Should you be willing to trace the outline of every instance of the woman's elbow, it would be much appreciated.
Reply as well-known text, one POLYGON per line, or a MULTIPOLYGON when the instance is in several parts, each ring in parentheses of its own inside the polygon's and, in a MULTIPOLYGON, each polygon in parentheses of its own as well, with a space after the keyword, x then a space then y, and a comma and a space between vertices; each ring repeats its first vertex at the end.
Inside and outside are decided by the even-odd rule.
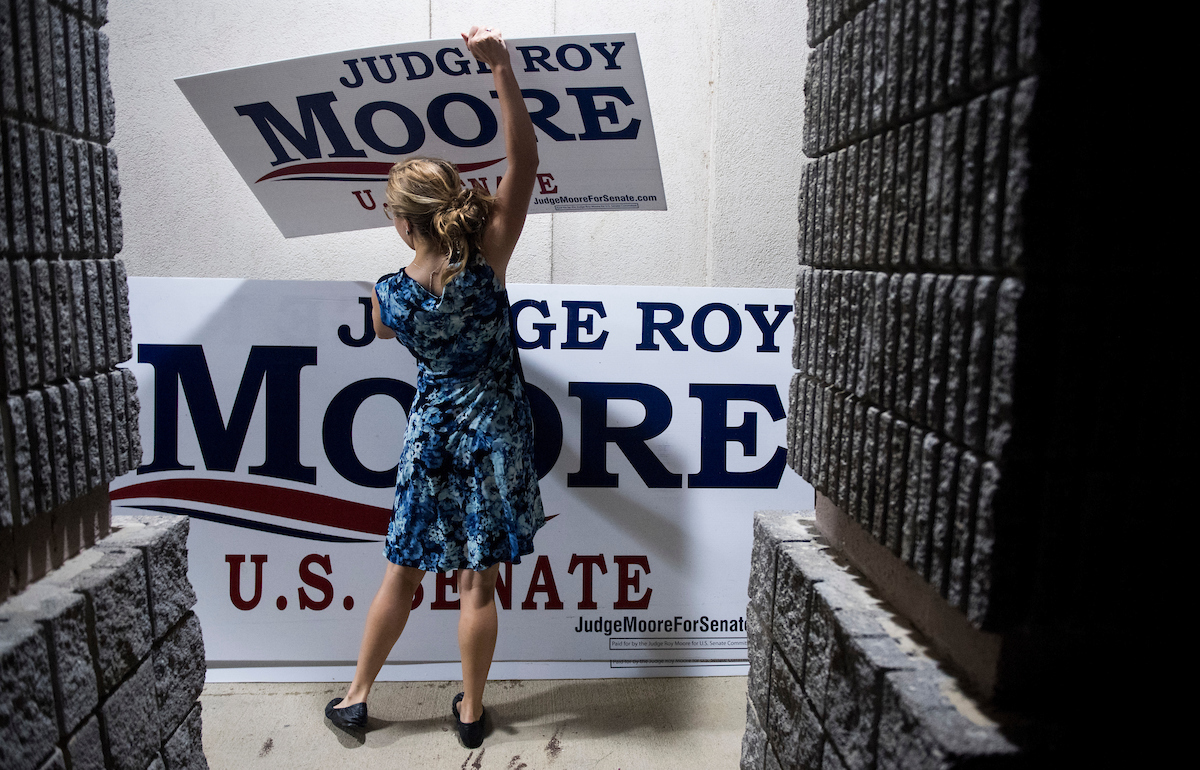
POLYGON ((385 325, 380 321, 376 319, 373 319, 373 325, 376 336, 382 339, 394 339, 396 335, 395 331, 385 325))

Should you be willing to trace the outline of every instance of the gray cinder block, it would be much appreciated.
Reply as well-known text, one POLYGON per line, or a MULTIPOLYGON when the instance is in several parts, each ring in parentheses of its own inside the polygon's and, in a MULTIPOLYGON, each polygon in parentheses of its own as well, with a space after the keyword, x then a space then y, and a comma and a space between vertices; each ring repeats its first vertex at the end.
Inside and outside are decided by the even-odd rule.
POLYGON ((830 420, 826 458, 827 463, 825 484, 822 490, 838 507, 844 507, 844 503, 840 498, 840 478, 841 464, 840 460, 843 447, 843 434, 842 436, 844 396, 835 388, 830 394, 830 420))
POLYGON ((30 239, 26 209, 26 179, 21 151, 20 126, 14 121, 5 119, 2 124, 3 135, 2 139, 6 145, 7 153, 4 165, 7 187, 7 197, 10 215, 8 219, 10 226, 8 233, 9 248, 15 253, 22 254, 30 252, 30 239))
POLYGON ((1008 143, 1008 166, 1005 181, 1004 210, 1001 239, 1002 268, 1012 270, 1024 263, 1024 203, 1029 187, 1029 174, 1031 166, 1029 137, 1037 79, 1032 77, 1021 81, 1014 92, 1011 109, 1008 143))
POLYGON ((208 770, 208 764, 203 753, 202 738, 201 704, 197 701, 185 720, 163 746, 163 757, 169 770, 208 770))
POLYGON ((46 223, 49 242, 49 251, 55 254, 62 254, 65 246, 63 223, 61 214, 62 204, 61 136, 43 130, 40 134, 41 150, 46 169, 46 177, 45 191, 47 198, 46 223))
POLYGON ((93 182, 93 173, 89 148, 87 142, 77 139, 72 142, 76 161, 78 189, 77 210, 80 246, 80 252, 91 255, 96 255, 96 229, 93 182))
POLYGON ((53 496, 55 506, 62 505, 73 498, 73 490, 71 480, 71 467, 67 416, 62 391, 57 387, 51 386, 44 391, 50 454, 51 452, 53 496))
POLYGON ((894 0, 894 6, 903 10, 899 49, 903 55, 897 55, 898 62, 895 68, 899 75, 897 79, 899 84, 896 116, 888 122, 903 122, 915 113, 916 86, 919 72, 917 52, 918 47, 919 7, 915 1, 903 2, 894 0))
POLYGON ((844 248, 844 264, 857 268, 865 264, 867 256, 866 252, 867 234, 869 223, 867 208, 870 192, 870 182, 873 162, 870 139, 858 144, 852 145, 848 150, 853 171, 849 178, 850 188, 847 192, 848 241, 844 248))
POLYGON ((974 13, 971 19, 970 46, 967 54, 968 88, 975 93, 982 92, 991 83, 992 63, 992 39, 993 1, 966 5, 974 13))
POLYGON ((16 484, 9 492, 18 499, 13 511, 13 517, 17 524, 24 525, 33 520, 37 514, 37 505, 35 492, 33 448, 31 444, 24 400, 21 396, 11 396, 7 399, 8 421, 12 444, 8 447, 11 457, 12 473, 16 484))
POLYGON ((909 433, 911 428, 908 422, 897 417, 893 423, 888 474, 888 494, 883 533, 879 541, 895 554, 900 553, 900 538, 903 525, 903 516, 907 494, 909 433))
POLYGON ((782 653, 776 647, 771 657, 771 679, 772 683, 765 727, 767 740, 782 767, 797 767, 796 754, 799 743, 803 738, 801 734, 800 713, 805 705, 805 697, 800 683, 787 664, 782 653))
POLYGON ((965 445, 977 451, 983 451, 986 432, 988 399, 993 351, 994 320, 996 296, 1000 283, 999 279, 988 276, 981 276, 975 279, 975 288, 972 303, 972 328, 967 359, 962 438, 965 445))
POLYGON ((109 52, 110 46, 108 37, 102 32, 97 32, 98 73, 99 81, 98 87, 100 127, 100 141, 106 144, 112 139, 115 132, 115 106, 109 73, 109 52))
MULTIPOLYGON (((45 579, 85 594, 88 599, 89 622, 93 630, 95 643, 94 649, 102 692, 111 692, 149 653, 152 643, 144 555, 136 548, 102 548, 103 554, 95 566, 85 572, 60 578, 53 573, 45 579)), ((150 684, 152 698, 153 680, 150 684)))
POLYGON ((127 405, 125 390, 125 379, 120 371, 115 371, 104 375, 108 381, 108 386, 112 394, 114 466, 114 477, 122 475, 130 469, 128 465, 130 451, 129 446, 129 433, 127 405))
POLYGON ((1009 129, 1008 117, 1011 88, 998 89, 987 96, 986 133, 982 164, 982 185, 979 218, 978 265, 985 270, 994 270, 1003 262, 1002 245, 1000 239, 1004 210, 1004 198, 1007 170, 1007 144, 1009 129))
POLYGON ((914 538, 912 557, 909 565, 928 582, 930 573, 933 525, 937 501, 942 445, 942 441, 935 433, 926 433, 923 439, 919 485, 919 504, 916 509, 916 516, 913 524, 914 538))
POLYGON ((81 376, 95 371, 96 363, 93 357, 93 345, 91 337, 91 327, 89 317, 89 300, 84 266, 84 262, 72 261, 67 263, 70 280, 72 304, 71 322, 73 326, 75 342, 74 346, 77 363, 77 371, 81 376))
POLYGON ((914 125, 908 122, 897 130, 893 154, 888 160, 888 164, 894 176, 894 190, 892 200, 892 207, 890 247, 893 264, 905 264, 910 252, 906 240, 909 217, 911 213, 912 164, 914 133, 914 125))
POLYGON ((35 387, 43 383, 39 354, 38 321, 32 267, 28 260, 18 259, 12 262, 14 298, 14 313, 17 317, 19 328, 19 342, 21 353, 21 364, 24 376, 23 386, 27 388, 35 387))
POLYGON ((871 233, 877 233, 873 248, 878 254, 878 264, 887 264, 898 265, 902 262, 903 254, 892 241, 892 235, 896 196, 896 190, 900 183, 895 174, 895 161, 898 151, 897 147, 898 135, 895 130, 872 138, 872 143, 878 176, 878 185, 880 189, 879 204, 877 215, 878 225, 872 224, 871 233))
POLYGON ((153 655, 160 729, 160 736, 169 736, 180 725, 199 696, 204 685, 206 669, 204 644, 199 621, 190 611, 185 618, 168 633, 158 646, 153 655))
POLYGON ((7 392, 24 389, 21 367, 22 350, 20 346, 17 325, 18 316, 16 312, 16 296, 11 266, 6 259, 4 264, 0 266, 0 358, 2 362, 0 392, 7 392))
POLYGON ((958 261, 958 225, 960 176, 962 160, 962 125, 964 121, 961 107, 952 107, 946 111, 946 124, 943 128, 942 171, 937 216, 940 221, 937 226, 937 264, 951 270, 958 261))
POLYGON ((929 358, 932 330, 933 305, 936 275, 926 273, 920 275, 914 311, 913 350, 910 378, 910 388, 907 414, 915 423, 925 423, 926 389, 928 384, 929 358))
MULTIPOLYGON (((70 127, 70 102, 69 91, 66 31, 62 8, 54 5, 48 5, 49 32, 51 40, 53 83, 55 102, 54 126, 57 131, 68 131, 70 127)), ((51 175, 51 179, 57 178, 51 175)))
POLYGON ((63 378, 73 378, 78 375, 75 348, 77 341, 74 335, 73 314, 72 280, 67 261, 55 260, 50 265, 53 300, 52 305, 52 316, 54 329, 58 337, 57 344, 57 368, 63 378))
POLYGON ((993 726, 978 725, 956 710, 942 692, 941 685, 949 679, 933 669, 922 668, 917 670, 888 672, 884 677, 880 713, 876 767, 882 770, 905 770, 916 767, 940 770, 968 766, 975 762, 988 767, 988 758, 999 759, 1016 754, 1017 749, 993 726))
POLYGON ((890 489, 891 450, 893 442, 894 417, 889 411, 881 411, 879 418, 879 425, 876 437, 876 447, 875 472, 870 531, 878 542, 883 543, 886 537, 886 514, 890 489))
POLYGON ((80 392, 76 383, 68 382, 61 387, 69 445, 71 492, 71 498, 80 496, 89 490, 85 456, 87 441, 82 420, 82 408, 80 392))
POLYGON ((88 323, 88 337, 91 347, 91 359, 94 371, 103 371, 109 367, 109 359, 105 345, 105 333, 103 315, 103 301, 99 273, 99 260, 86 260, 81 263, 84 275, 84 283, 86 294, 86 308, 88 323))
POLYGON ((836 172, 834 194, 832 250, 830 254, 832 267, 840 268, 845 266, 850 260, 851 241, 853 236, 853 222, 854 182, 857 177, 857 145, 835 152, 835 168, 836 172))
POLYGON ((125 381, 126 412, 128 416, 129 446, 130 455, 126 466, 132 470, 140 466, 142 458, 142 449, 139 425, 140 409, 140 400, 138 396, 138 384, 136 378, 130 370, 120 370, 125 381))
POLYGON ((85 126, 86 136, 90 139, 98 139, 100 135, 100 116, 101 106, 99 98, 99 84, 97 50, 97 30, 87 24, 80 24, 81 33, 82 71, 86 122, 85 126))
POLYGON ((843 141, 855 141, 865 133, 862 119, 864 96, 864 90, 869 87, 863 76, 870 77, 871 49, 871 38, 867 33, 865 22, 868 15, 859 13, 846 24, 846 48, 843 52, 844 71, 845 75, 843 121, 843 141))
POLYGON ((866 433, 868 429, 868 425, 866 416, 867 406, 857 397, 854 402, 852 429, 853 440, 850 446, 849 469, 849 494, 846 513, 853 518, 858 519, 862 506, 865 478, 864 474, 866 433))
POLYGON ((85 597, 60 586, 41 581, 32 585, 0 606, 0 626, 7 627, 8 623, 33 625, 40 629, 49 654, 49 674, 53 682, 57 728, 64 735, 69 735, 85 720, 98 703, 97 680, 89 640, 85 597))
POLYGON ((759 618, 759 614, 754 608, 748 608, 746 615, 747 641, 747 655, 749 668, 747 680, 747 696, 748 706, 763 714, 767 713, 770 679, 771 638, 768 626, 759 618))
POLYGON ((64 233, 64 247, 67 254, 73 255, 81 253, 82 247, 80 228, 79 171, 75 141, 67 137, 57 137, 60 150, 60 168, 62 176, 62 205, 59 212, 64 233))
POLYGON ((81 136, 86 129, 86 122, 84 63, 82 26, 76 15, 68 13, 65 17, 70 92, 69 96, 71 121, 70 133, 81 136))
POLYGON ((950 573, 950 550, 953 537, 958 489, 958 470, 961 451, 956 445, 947 442, 942 445, 935 503, 933 511, 933 528, 928 581, 943 597, 947 596, 950 573))
POLYGON ((106 764, 99 721, 97 717, 91 715, 86 722, 67 740, 66 754, 72 770, 104 770, 106 764))
POLYGON ((92 173, 93 203, 95 207, 95 227, 96 233, 95 254, 102 257, 111 256, 108 236, 109 232, 108 213, 108 190, 106 180, 107 165, 103 146, 93 143, 88 143, 88 149, 90 157, 92 173))
POLYGON ((104 540, 105 547, 134 548, 144 551, 149 574, 150 614, 154 639, 162 638, 173 627, 180 622, 197 601, 196 596, 188 578, 187 541, 190 520, 186 517, 168 516, 133 516, 117 515, 112 520, 114 532, 104 540))
POLYGON ((919 278, 915 273, 905 273, 901 279, 899 306, 898 339, 895 363, 895 393, 892 401, 894 410, 899 416, 908 417, 913 379, 923 373, 914 366, 914 353, 918 288, 919 278))
POLYGON ((959 269, 968 270, 978 267, 978 241, 986 126, 987 96, 982 96, 973 100, 967 105, 963 133, 958 196, 956 262, 959 269))
POLYGON ((107 194, 109 227, 110 250, 113 255, 123 250, 123 222, 120 195, 121 188, 118 173, 117 153, 112 148, 104 148, 107 172, 106 179, 108 190, 107 194))
POLYGON ((121 770, 143 770, 155 757, 160 744, 158 711, 155 695, 154 667, 148 659, 137 668, 135 673, 118 687, 100 707, 102 729, 109 749, 112 766, 121 770))
MULTIPOLYGON (((0 530, 6 530, 13 525, 12 512, 12 501, 10 495, 7 469, 9 469, 7 443, 4 431, 0 431, 0 463, 7 471, 0 475, 0 530)), ((0 550, 4 553, 0 558, 0 574, 8 574, 11 557, 7 547, 0 550)), ((7 597, 8 585, 7 581, 0 581, 0 597, 7 597)))
POLYGON ((973 452, 964 451, 960 457, 955 518, 950 561, 950 577, 946 599, 955 606, 966 611, 968 602, 971 576, 970 571, 974 537, 975 515, 978 498, 981 460, 973 452))
POLYGON ((37 513, 47 512, 54 508, 54 478, 44 392, 40 390, 33 390, 24 396, 26 427, 28 433, 34 485, 34 494, 37 513))
POLYGON ((880 383, 880 402, 884 408, 890 410, 894 408, 896 393, 897 350, 899 346, 900 330, 900 311, 901 289, 904 278, 903 274, 893 273, 888 278, 886 297, 884 308, 883 345, 883 358, 879 373, 880 383))
POLYGON ((869 26, 873 37, 871 55, 871 79, 869 83, 870 97, 865 103, 864 122, 869 132, 877 130, 885 124, 886 116, 886 93, 888 57, 888 43, 891 32, 891 16, 894 12, 892 2, 887 1, 871 5, 866 12, 872 17, 869 26))
POLYGON ((851 478, 853 467, 853 448, 857 440, 854 431, 854 418, 858 400, 852 397, 843 395, 840 399, 841 405, 841 436, 838 448, 838 507, 844 511, 850 509, 851 503, 851 478))
POLYGON ((954 126, 948 124, 949 118, 948 113, 938 113, 930 116, 925 172, 924 202, 923 207, 921 265, 944 269, 953 264, 940 250, 942 243, 940 231, 944 223, 941 214, 942 190, 945 164, 955 166, 956 158, 947 154, 949 148, 947 138, 954 126))
POLYGON ((986 629, 991 618, 993 589, 995 583, 994 568, 996 525, 996 504, 1002 481, 1002 475, 996 463, 986 460, 981 467, 973 543, 970 560, 970 584, 966 612, 971 622, 978 627, 986 629))
POLYGON ((1001 81, 1012 77, 1016 70, 1016 42, 1021 0, 995 0, 992 30, 992 72, 994 81, 1001 81))
POLYGON ((854 768, 870 767, 874 761, 879 713, 879 705, 883 676, 888 671, 913 669, 916 664, 902 652, 894 639, 884 635, 866 636, 851 635, 840 629, 835 633, 828 685, 829 703, 825 726, 831 740, 848 766, 854 768))
POLYGON ((825 313, 822 321, 823 345, 825 350, 824 367, 821 373, 821 379, 825 384, 839 385, 839 369, 841 362, 841 351, 839 343, 841 312, 841 292, 843 271, 839 270, 823 271, 826 278, 825 285, 825 313))
POLYGON ((941 425, 943 434, 955 441, 962 442, 967 379, 970 340, 972 336, 973 304, 975 293, 975 277, 968 275, 955 276, 950 297, 950 322, 947 355, 943 417, 941 425))
POLYGON ((915 12, 917 16, 917 28, 914 53, 915 62, 914 79, 914 88, 912 108, 914 112, 922 112, 930 106, 930 89, 933 72, 934 48, 936 31, 935 24, 935 0, 912 0, 908 5, 910 12, 915 12))
POLYGON ((757 715, 758 711, 751 700, 747 704, 747 721, 743 736, 739 766, 740 770, 763 770, 767 750, 766 735, 757 715))
POLYGON ((114 404, 107 374, 98 374, 93 377, 94 386, 96 397, 98 423, 97 428, 102 455, 102 483, 107 483, 116 477, 116 461, 114 404))
POLYGON ((950 275, 938 275, 935 280, 931 316, 931 333, 929 337, 929 353, 927 363, 928 378, 926 387, 925 424, 933 426, 941 426, 945 407, 946 381, 948 374, 948 354, 952 306, 951 293, 955 278, 950 275))
POLYGON ((856 516, 857 521, 868 531, 872 529, 875 507, 875 499, 879 492, 876 483, 878 472, 878 438, 881 412, 876 406, 868 406, 865 417, 866 423, 864 431, 862 457, 862 483, 863 489, 860 508, 856 516))
POLYGON ((970 75, 969 68, 973 13, 978 12, 975 7, 988 3, 955 2, 954 5, 946 83, 947 94, 949 98, 960 98, 968 93, 970 75))
POLYGON ((40 133, 37 127, 25 123, 21 128, 21 142, 26 161, 24 165, 27 213, 29 217, 30 252, 34 254, 43 255, 48 253, 50 245, 44 188, 46 183, 42 166, 40 133))
POLYGON ((926 435, 917 425, 912 425, 909 430, 904 501, 897 554, 902 560, 911 565, 913 561, 917 534, 918 519, 921 509, 928 504, 922 497, 921 476, 925 462, 923 454, 926 435))
MULTIPOLYGON (((0 107, 4 114, 14 113, 19 109, 18 72, 15 46, 10 45, 0 46, 0 107)), ((16 40, 16 20, 12 13, 12 9, 9 3, 0 4, 0 39, 7 40, 16 40)), ((0 192, 0 198, 4 193, 0 192)))
POLYGON ((48 755, 53 752, 59 735, 55 717, 54 695, 51 682, 49 649, 40 628, 30 622, 14 618, 0 626, 0 768, 34 768, 48 755))
POLYGON ((41 363, 41 371, 40 382, 47 383, 59 379, 59 354, 57 340, 57 319, 54 312, 54 291, 52 283, 50 265, 46 260, 38 259, 31 264, 31 276, 34 295, 37 324, 35 328, 41 363))
POLYGON ((951 57, 952 41, 953 11, 955 0, 935 0, 933 12, 934 19, 930 81, 930 106, 936 107, 946 104, 949 98, 947 83, 949 65, 951 57))
POLYGON ((916 269, 925 264, 923 234, 924 227, 926 188, 929 172, 930 118, 926 117, 914 122, 909 171, 908 212, 906 219, 904 263, 916 269))
MULTIPOLYGON (((13 46, 13 56, 15 87, 17 100, 16 113, 34 120, 38 117, 38 94, 36 78, 37 60, 34 45, 13 46)), ((9 21, 9 34, 15 33, 15 40, 32 41, 35 37, 30 3, 26 0, 13 4, 9 21)))
POLYGON ((1004 278, 997 291, 987 421, 987 429, 985 443, 987 455, 994 459, 1001 459, 1012 432, 1013 383, 1017 354, 1017 308, 1024 289, 1023 281, 1016 278, 1004 278))
POLYGON ((829 60, 830 65, 829 76, 830 85, 829 94, 829 111, 826 117, 826 128, 823 147, 827 149, 839 143, 843 136, 842 127, 844 112, 844 68, 849 67, 845 40, 846 34, 845 26, 835 29, 830 37, 829 60))

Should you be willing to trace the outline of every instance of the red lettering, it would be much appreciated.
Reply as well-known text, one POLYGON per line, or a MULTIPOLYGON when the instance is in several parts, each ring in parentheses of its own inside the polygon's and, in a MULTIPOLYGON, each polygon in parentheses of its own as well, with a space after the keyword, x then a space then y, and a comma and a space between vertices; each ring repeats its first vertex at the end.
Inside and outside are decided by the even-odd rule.
POLYGON ((430 604, 430 610, 443 610, 458 609, 461 601, 457 599, 451 600, 446 597, 447 588, 457 594, 458 570, 449 573, 436 573, 435 578, 435 586, 434 597, 430 604))
POLYGON ((240 593, 241 573, 241 566, 244 562, 246 557, 242 555, 226 555, 225 560, 230 566, 230 577, 229 588, 230 598, 235 607, 240 610, 247 611, 253 609, 261 599, 262 593, 263 565, 269 557, 264 554, 256 554, 249 557, 254 567, 254 591, 252 599, 248 601, 242 598, 240 593))
POLYGON ((323 597, 316 601, 310 599, 306 591, 302 588, 298 588, 299 605, 300 609, 307 609, 322 610, 328 607, 333 599, 333 587, 330 581, 325 577, 316 573, 312 569, 312 565, 316 564, 322 567, 327 575, 332 573, 331 563, 329 555, 309 554, 302 559, 299 568, 299 574, 302 581, 306 585, 321 592, 323 597))
POLYGON ((568 574, 573 574, 578 566, 582 566, 582 600, 577 604, 578 609, 597 610, 597 604, 593 597, 593 568, 598 566, 602 574, 607 574, 606 562, 603 554, 597 555, 581 556, 573 553, 569 566, 568 574))
POLYGON ((539 184, 540 194, 548 194, 557 193, 558 189, 557 185, 551 187, 554 177, 548 173, 539 173, 536 175, 539 184))
POLYGON ((524 610, 538 609, 534 597, 536 593, 546 593, 545 609, 562 610, 564 605, 559 597, 548 557, 540 554, 537 559, 532 580, 525 599, 520 606, 524 610))
POLYGON ((641 599, 631 599, 631 592, 637 592, 640 588, 640 573, 633 572, 632 567, 639 566, 647 575, 651 572, 646 555, 637 556, 614 556, 613 558, 618 567, 617 573, 618 581, 618 598, 614 605, 614 609, 646 609, 649 605, 652 589, 648 587, 641 599))

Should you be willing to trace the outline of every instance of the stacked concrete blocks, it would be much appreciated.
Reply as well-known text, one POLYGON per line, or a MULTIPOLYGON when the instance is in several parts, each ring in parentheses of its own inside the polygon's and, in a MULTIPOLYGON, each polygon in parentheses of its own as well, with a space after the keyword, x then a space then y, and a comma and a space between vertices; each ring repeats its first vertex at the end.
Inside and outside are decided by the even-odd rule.
POLYGON ((5 768, 91 767, 189 769, 207 767, 200 746, 199 696, 205 677, 203 642, 198 621, 191 610, 196 598, 186 577, 188 519, 173 517, 116 517, 112 534, 0 607, 0 765, 5 768))
POLYGON ((743 738, 742 770, 845 768, 899 768, 1016 767, 1020 759, 1017 748, 989 721, 969 706, 969 699, 952 700, 958 686, 926 652, 897 629, 893 614, 865 589, 861 578, 833 558, 816 531, 813 514, 772 511, 756 513, 747 623, 750 665, 747 728, 743 738))
POLYGON ((1017 320, 1028 268, 1022 219, 1028 187, 1031 108, 1038 86, 1035 62, 1038 4, 1029 0, 814 0, 809 3, 809 40, 814 49, 806 75, 805 153, 814 159, 803 171, 799 204, 799 263, 792 403, 795 409, 789 459, 796 470, 984 630, 1004 625, 995 596, 1012 594, 1004 583, 1013 566, 996 561, 1022 559, 1021 548, 996 548, 995 495, 980 495, 980 477, 1001 487, 1010 455, 1017 320))
POLYGON ((107 483, 140 464, 136 384, 129 372, 116 367, 132 355, 125 268, 114 256, 123 244, 116 157, 107 145, 114 132, 114 110, 108 76, 108 41, 100 29, 106 20, 107 2, 88 0, 0 0, 0 149, 4 170, 0 189, 0 351, 0 452, 6 463, 0 481, 0 600, 22 589, 107 532, 107 483))

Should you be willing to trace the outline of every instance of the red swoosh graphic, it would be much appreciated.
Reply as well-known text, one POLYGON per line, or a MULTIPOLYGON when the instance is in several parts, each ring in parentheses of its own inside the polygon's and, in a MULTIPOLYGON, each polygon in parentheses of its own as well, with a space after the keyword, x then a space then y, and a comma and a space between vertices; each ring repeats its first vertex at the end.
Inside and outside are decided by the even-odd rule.
POLYGON ((146 497, 154 497, 220 505, 309 523, 382 536, 386 534, 393 511, 304 491, 228 480, 180 478, 143 482, 114 490, 109 494, 112 500, 146 497))
MULTIPOLYGON (((369 176, 387 175, 394 164, 386 162, 354 161, 322 161, 294 165, 272 171, 258 179, 256 183, 271 179, 301 174, 318 173, 330 173, 369 176)), ((502 161, 504 157, 493 160, 463 164, 455 164, 460 173, 470 172, 491 166, 502 161)))

